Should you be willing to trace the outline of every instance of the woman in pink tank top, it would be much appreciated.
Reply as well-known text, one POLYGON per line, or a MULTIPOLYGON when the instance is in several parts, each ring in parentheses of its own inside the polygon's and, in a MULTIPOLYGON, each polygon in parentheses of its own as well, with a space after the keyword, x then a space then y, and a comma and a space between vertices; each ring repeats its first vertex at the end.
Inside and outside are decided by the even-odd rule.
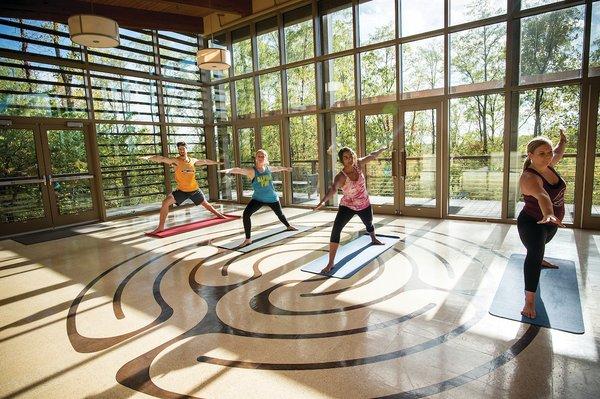
POLYGON ((372 221, 373 217, 372 209, 367 190, 365 178, 361 168, 367 163, 377 158, 387 147, 377 150, 365 157, 358 159, 354 151, 348 147, 344 147, 338 153, 339 161, 344 165, 343 169, 337 174, 331 187, 325 196, 313 210, 318 210, 341 188, 343 194, 334 223, 331 234, 329 250, 329 260, 327 266, 321 271, 328 274, 333 269, 335 257, 339 246, 341 231, 354 215, 358 215, 366 227, 367 232, 371 235, 372 243, 376 245, 383 245, 376 237, 372 221))

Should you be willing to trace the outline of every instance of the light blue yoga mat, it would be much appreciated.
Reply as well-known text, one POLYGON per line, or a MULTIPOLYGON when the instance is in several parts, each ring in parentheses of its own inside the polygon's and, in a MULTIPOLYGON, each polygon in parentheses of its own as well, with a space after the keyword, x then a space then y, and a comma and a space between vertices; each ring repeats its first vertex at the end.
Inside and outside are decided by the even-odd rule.
POLYGON ((340 246, 336 255, 334 268, 328 273, 321 273, 321 270, 327 265, 328 259, 328 254, 324 255, 305 265, 301 270, 306 272, 325 275, 337 278, 349 278, 374 259, 400 241, 400 238, 396 236, 378 235, 376 236, 385 245, 372 245, 370 235, 363 235, 341 246, 340 246))
POLYGON ((227 239, 227 240, 211 242, 211 245, 226 249, 234 250, 239 252, 246 253, 265 246, 272 244, 276 242, 293 236, 313 228, 309 226, 296 225, 297 231, 290 231, 283 227, 273 228, 256 235, 252 235, 252 243, 242 248, 238 248, 239 244, 243 241, 244 236, 240 236, 233 239, 227 239))
POLYGON ((540 326, 578 334, 585 333, 575 265, 574 261, 550 258, 544 258, 559 267, 559 269, 542 268, 538 289, 536 293, 536 319, 530 319, 520 314, 524 304, 524 279, 523 268, 525 256, 518 254, 512 254, 491 306, 489 313, 496 316, 540 326))

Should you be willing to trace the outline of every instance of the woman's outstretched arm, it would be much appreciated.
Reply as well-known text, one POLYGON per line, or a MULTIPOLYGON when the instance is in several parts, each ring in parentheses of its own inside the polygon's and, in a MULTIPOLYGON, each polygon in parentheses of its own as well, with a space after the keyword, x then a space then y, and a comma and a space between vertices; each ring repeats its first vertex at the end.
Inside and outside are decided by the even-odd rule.
POLYGON ((197 159, 194 164, 197 165, 217 165, 221 163, 219 162, 208 159, 197 159))
POLYGON ((389 148, 389 145, 388 145, 377 150, 362 158, 359 158, 358 161, 361 165, 369 162, 374 160, 383 152, 389 148))
POLYGON ((559 142, 553 151, 553 157, 549 165, 553 167, 554 166, 562 159, 565 152, 565 149, 567 140, 564 131, 561 127, 560 132, 560 138, 559 142))
POLYGON ((234 168, 224 169, 218 170, 219 173, 232 174, 238 174, 247 176, 248 178, 253 179, 255 175, 254 169, 249 168, 245 168, 235 167, 234 168))
POLYGON ((175 159, 158 155, 151 155, 147 156, 141 156, 138 158, 151 161, 159 163, 165 163, 171 165, 175 165, 178 163, 175 159))
POLYGON ((321 200, 317 206, 312 209, 315 210, 315 211, 321 209, 328 200, 337 192, 338 188, 343 186, 345 183, 346 178, 342 173, 338 173, 335 178, 333 183, 323 199, 321 199, 321 200))
POLYGON ((271 172, 290 172, 294 169, 292 167, 274 166, 269 166, 271 172))
POLYGON ((536 198, 542 213, 542 218, 537 224, 543 224, 548 223, 555 224, 561 227, 565 227, 563 223, 554 215, 554 210, 552 202, 547 192, 543 187, 542 179, 538 176, 528 172, 523 172, 520 179, 520 184, 521 192, 525 195, 530 195, 536 198))

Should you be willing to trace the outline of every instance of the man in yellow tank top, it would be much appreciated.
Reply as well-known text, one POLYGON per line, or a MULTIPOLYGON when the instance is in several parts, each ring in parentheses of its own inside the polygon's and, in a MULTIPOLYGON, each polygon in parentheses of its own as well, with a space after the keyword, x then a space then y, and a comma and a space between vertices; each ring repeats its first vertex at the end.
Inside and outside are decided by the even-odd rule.
POLYGON ((205 199, 204 195, 200 189, 195 176, 195 165, 217 165, 218 162, 206 159, 197 159, 188 156, 187 150, 187 146, 185 142, 178 142, 177 145, 179 155, 176 159, 157 155, 140 157, 140 158, 170 165, 175 168, 175 179, 177 184, 177 188, 163 200, 160 212, 159 224, 157 228, 149 234, 154 234, 163 231, 170 206, 174 204, 178 206, 188 199, 190 199, 197 205, 201 205, 208 210, 220 218, 227 218, 219 212, 205 199))

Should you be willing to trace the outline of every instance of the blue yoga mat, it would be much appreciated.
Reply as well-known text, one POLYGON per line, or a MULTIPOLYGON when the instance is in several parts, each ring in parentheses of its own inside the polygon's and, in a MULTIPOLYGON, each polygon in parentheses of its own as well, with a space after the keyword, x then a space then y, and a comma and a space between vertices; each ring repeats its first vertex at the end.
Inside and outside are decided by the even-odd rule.
POLYGON ((328 254, 322 256, 305 265, 301 270, 306 272, 325 275, 337 278, 348 278, 357 272, 371 261, 401 240, 398 236, 377 235, 377 238, 385 245, 372 245, 370 235, 364 235, 342 246, 340 246, 336 255, 334 268, 327 274, 320 272, 327 265, 328 259, 328 254))
POLYGON ((560 269, 542 269, 538 289, 536 293, 536 311, 537 317, 533 320, 520 314, 524 304, 524 286, 523 267, 525 256, 518 254, 512 254, 491 306, 489 313, 495 316, 578 334, 584 334, 584 327, 577 278, 575 263, 569 260, 546 258, 549 262, 557 265, 560 269))
POLYGON ((228 240, 212 242, 211 244, 218 247, 226 249, 234 250, 239 252, 246 253, 254 250, 293 236, 313 228, 309 226, 302 226, 298 225, 294 226, 299 230, 293 231, 289 231, 284 227, 280 227, 268 230, 256 235, 252 235, 252 243, 242 248, 238 248, 239 244, 243 241, 244 236, 240 236, 233 239, 228 239, 228 240))

